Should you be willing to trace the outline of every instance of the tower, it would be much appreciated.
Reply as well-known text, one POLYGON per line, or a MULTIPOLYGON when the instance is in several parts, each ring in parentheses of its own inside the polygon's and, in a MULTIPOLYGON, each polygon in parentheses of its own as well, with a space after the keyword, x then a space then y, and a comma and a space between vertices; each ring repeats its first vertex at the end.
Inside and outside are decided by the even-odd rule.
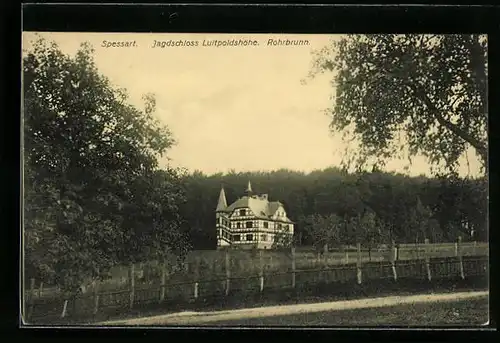
POLYGON ((246 196, 250 197, 253 193, 251 185, 251 183, 252 182, 248 181, 247 187, 245 191, 246 196))
POLYGON ((225 188, 221 187, 221 190, 219 195, 218 202, 216 209, 216 212, 224 211, 225 210, 227 206, 227 202, 224 189, 225 188))
POLYGON ((230 222, 227 216, 226 212, 227 206, 227 202, 224 189, 222 186, 221 189, 217 205, 215 212, 216 218, 217 246, 227 246, 231 244, 231 237, 230 222))

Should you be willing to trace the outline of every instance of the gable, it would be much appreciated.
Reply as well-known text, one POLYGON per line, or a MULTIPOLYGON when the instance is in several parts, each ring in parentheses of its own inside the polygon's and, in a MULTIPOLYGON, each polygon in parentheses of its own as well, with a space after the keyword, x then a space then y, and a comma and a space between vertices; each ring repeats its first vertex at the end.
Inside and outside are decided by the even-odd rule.
POLYGON ((281 204, 279 204, 276 209, 274 213, 273 214, 273 218, 286 218, 286 212, 281 204))

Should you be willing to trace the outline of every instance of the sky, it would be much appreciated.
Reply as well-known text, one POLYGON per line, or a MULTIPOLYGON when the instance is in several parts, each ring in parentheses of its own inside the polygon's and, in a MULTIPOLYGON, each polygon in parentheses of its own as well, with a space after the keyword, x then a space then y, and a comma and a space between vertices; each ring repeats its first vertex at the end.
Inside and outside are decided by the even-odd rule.
MULTIPOLYGON (((330 118, 324 112, 332 106, 331 96, 334 91, 331 74, 325 74, 303 83, 311 68, 312 52, 341 37, 337 35, 199 34, 113 33, 43 33, 23 32, 23 49, 29 49, 30 43, 37 35, 56 43, 65 54, 74 55, 82 42, 89 42, 94 48, 97 67, 115 86, 127 89, 131 104, 143 108, 142 96, 147 93, 156 94, 156 117, 171 130, 177 143, 160 162, 161 166, 169 165, 185 168, 190 171, 199 170, 209 174, 231 170, 240 171, 274 170, 284 168, 308 172, 333 166, 339 166, 346 146, 341 139, 342 133, 331 133, 329 129, 330 118), (222 40, 229 39, 257 40, 258 46, 203 46, 203 41, 222 40), (165 42, 170 40, 198 41, 198 46, 153 47, 155 41, 165 42), (310 45, 292 46, 266 45, 270 39, 308 40, 310 45), (103 42, 136 42, 134 47, 103 47, 103 42)), ((424 157, 416 157, 409 169, 407 160, 394 159, 388 162, 386 170, 414 175, 429 174, 430 168, 424 157)), ((464 160, 460 168, 461 175, 477 175, 480 163, 472 150, 468 153, 469 167, 464 160)))

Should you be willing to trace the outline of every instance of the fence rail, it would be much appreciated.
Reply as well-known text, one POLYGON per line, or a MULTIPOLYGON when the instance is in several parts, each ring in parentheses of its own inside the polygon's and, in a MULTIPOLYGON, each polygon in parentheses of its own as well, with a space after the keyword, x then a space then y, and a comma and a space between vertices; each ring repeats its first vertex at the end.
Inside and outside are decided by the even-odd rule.
MULTIPOLYGON (((327 253, 314 251, 310 248, 298 247, 293 257, 290 251, 265 251, 263 256, 251 251, 230 251, 230 258, 226 261, 227 256, 224 251, 194 251, 183 264, 172 264, 166 274, 158 262, 154 261, 141 267, 141 265, 136 265, 135 273, 138 284, 146 283, 151 287, 155 284, 161 284, 164 277, 175 283, 181 282, 192 283, 195 278, 206 279, 215 275, 227 276, 228 270, 231 277, 252 275, 260 272, 260 264, 263 264, 263 272, 280 272, 294 268, 307 270, 321 268, 325 266, 340 266, 357 262, 361 259, 360 263, 379 262, 389 262, 395 259, 399 261, 432 258, 456 256, 469 256, 488 255, 488 244, 481 242, 468 242, 464 243, 414 244, 401 244, 397 250, 387 246, 381 246, 370 250, 366 248, 360 247, 359 257, 357 247, 348 247, 347 249, 329 248, 327 253)), ((111 273, 111 278, 100 283, 99 287, 100 291, 126 289, 130 287, 130 270, 126 267, 114 267, 111 273)), ((48 298, 60 296, 60 292, 57 288, 39 283, 35 290, 28 282, 27 294, 39 298, 48 298)), ((83 289, 84 293, 93 289, 83 289)))
POLYGON ((100 312, 115 310, 122 312, 138 307, 174 300, 188 302, 195 301, 199 298, 228 295, 235 292, 253 294, 269 290, 293 289, 306 285, 325 284, 332 284, 331 291, 335 292, 335 284, 344 284, 351 283, 356 284, 369 283, 376 280, 386 280, 391 279, 396 282, 406 279, 434 280, 451 278, 464 279, 468 277, 487 275, 489 263, 488 256, 453 256, 412 260, 374 261, 362 264, 358 262, 344 265, 334 265, 311 269, 293 269, 266 272, 263 270, 257 274, 244 276, 219 275, 209 278, 201 278, 188 282, 175 282, 169 281, 151 286, 141 285, 137 287, 132 283, 130 288, 113 291, 95 292, 91 294, 84 294, 70 299, 58 298, 37 298, 32 296, 28 298, 28 321, 43 317, 62 318, 95 315, 100 312))

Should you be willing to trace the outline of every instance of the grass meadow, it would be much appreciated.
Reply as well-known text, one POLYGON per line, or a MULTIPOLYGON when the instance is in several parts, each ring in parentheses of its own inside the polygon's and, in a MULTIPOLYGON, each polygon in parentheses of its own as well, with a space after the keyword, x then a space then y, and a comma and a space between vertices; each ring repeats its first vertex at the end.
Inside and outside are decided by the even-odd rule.
POLYGON ((478 298, 455 301, 441 301, 433 303, 426 303, 351 310, 341 310, 311 313, 305 313, 290 315, 264 317, 247 319, 229 320, 196 325, 205 326, 243 326, 247 327, 256 326, 309 326, 374 326, 381 327, 385 326, 400 327, 464 326, 480 326, 488 322, 489 305, 488 296, 478 298))

